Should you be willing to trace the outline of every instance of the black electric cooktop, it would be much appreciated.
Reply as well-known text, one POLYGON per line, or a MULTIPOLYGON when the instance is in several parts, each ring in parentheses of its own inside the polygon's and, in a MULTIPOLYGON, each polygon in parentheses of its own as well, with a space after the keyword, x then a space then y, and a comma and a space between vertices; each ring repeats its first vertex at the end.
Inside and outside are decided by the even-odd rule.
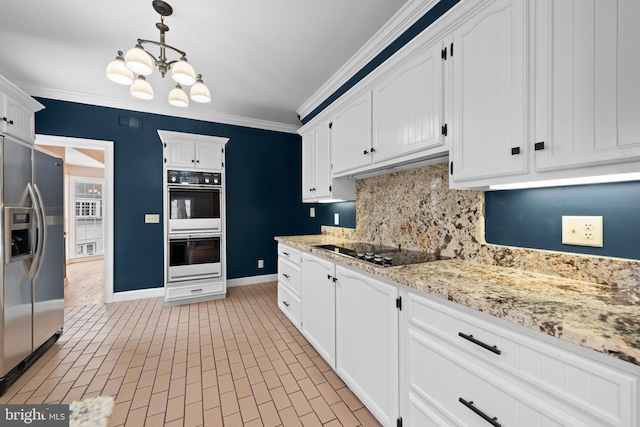
POLYGON ((450 258, 434 253, 406 250, 395 247, 378 245, 360 242, 354 242, 337 245, 319 245, 315 247, 356 259, 381 267, 386 267, 426 262, 448 259, 450 258))

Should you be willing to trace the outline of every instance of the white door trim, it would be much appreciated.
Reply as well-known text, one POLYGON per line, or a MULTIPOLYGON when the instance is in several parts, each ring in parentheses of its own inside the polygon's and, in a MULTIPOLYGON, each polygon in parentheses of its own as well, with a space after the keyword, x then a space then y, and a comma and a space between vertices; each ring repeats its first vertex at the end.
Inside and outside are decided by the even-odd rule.
POLYGON ((35 141, 36 145, 46 145, 64 147, 69 147, 91 149, 104 149, 105 153, 104 186, 104 233, 105 270, 104 277, 104 295, 105 303, 113 302, 114 288, 113 283, 114 249, 114 142, 110 141, 43 135, 36 135, 35 141))

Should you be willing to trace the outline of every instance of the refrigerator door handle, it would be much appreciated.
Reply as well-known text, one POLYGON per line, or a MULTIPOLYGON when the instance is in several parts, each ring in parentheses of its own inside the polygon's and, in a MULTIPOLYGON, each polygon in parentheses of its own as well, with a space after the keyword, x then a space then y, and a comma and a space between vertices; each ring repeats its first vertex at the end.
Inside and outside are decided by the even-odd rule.
POLYGON ((33 278, 37 277, 41 269, 44 258, 44 250, 47 244, 47 234, 46 213, 43 200, 40 192, 37 185, 34 182, 33 186, 37 199, 37 203, 38 207, 36 209, 40 211, 40 216, 42 220, 39 224, 37 247, 36 249, 37 253, 37 264, 36 269, 34 273, 33 278))
POLYGON ((38 205, 38 200, 34 191, 34 188, 31 183, 27 183, 27 187, 34 209, 36 220, 36 230, 37 238, 36 247, 33 252, 33 256, 28 273, 29 280, 33 280, 36 275, 36 270, 39 270, 38 266, 41 255, 41 250, 43 246, 43 242, 41 229, 43 228, 44 220, 42 217, 42 213, 38 205))

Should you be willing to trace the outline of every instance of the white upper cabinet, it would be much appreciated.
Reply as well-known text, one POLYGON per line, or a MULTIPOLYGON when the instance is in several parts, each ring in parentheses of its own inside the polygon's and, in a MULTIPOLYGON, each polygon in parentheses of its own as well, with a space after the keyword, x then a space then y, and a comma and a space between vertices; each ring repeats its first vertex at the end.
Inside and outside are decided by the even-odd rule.
POLYGON ((45 107, 0 75, 0 133, 12 136, 23 141, 33 144, 35 139, 35 112, 39 111, 45 107))
POLYGON ((406 62, 396 66, 392 72, 373 88, 372 95, 373 121, 373 160, 377 163, 436 147, 443 146, 445 142, 442 128, 444 103, 443 96, 443 70, 444 62, 441 57, 441 43, 433 47, 425 47, 406 62))
POLYGON ((332 179, 331 168, 331 127, 328 120, 313 127, 308 128, 301 133, 302 137, 302 202, 312 202, 336 200, 355 200, 355 182, 342 178, 332 179))
POLYGON ((338 174, 365 166, 370 165, 372 161, 371 116, 371 91, 366 91, 365 93, 353 101, 347 104, 331 118, 331 134, 333 150, 333 175, 338 174))
POLYGON ((640 56, 637 51, 640 38, 640 0, 587 0, 581 1, 535 0, 535 87, 536 107, 535 142, 544 143, 535 154, 535 167, 537 171, 549 171, 640 160, 640 56))
POLYGON ((166 167, 170 168, 208 170, 222 170, 224 165, 224 143, 229 139, 203 135, 183 134, 178 132, 162 131, 158 131, 165 148, 165 157, 166 167))
POLYGON ((468 18, 453 34, 453 51, 449 52, 453 67, 453 112, 451 170, 451 187, 464 186, 466 181, 521 174, 528 172, 527 132, 528 116, 527 76, 528 42, 527 34, 528 22, 527 0, 495 0, 468 18))

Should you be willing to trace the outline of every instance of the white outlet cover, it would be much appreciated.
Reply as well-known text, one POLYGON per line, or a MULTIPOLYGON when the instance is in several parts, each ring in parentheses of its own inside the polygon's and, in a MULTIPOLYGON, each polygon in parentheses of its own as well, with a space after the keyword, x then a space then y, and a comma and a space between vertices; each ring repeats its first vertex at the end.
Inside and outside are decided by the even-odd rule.
POLYGON ((315 217, 315 208, 313 207, 311 207, 309 213, 310 217, 313 217, 311 218, 315 217))
POLYGON ((258 268, 264 268, 264 260, 258 260, 258 264, 257 262, 258 268))
POLYGON ((334 213, 334 225, 339 225, 339 215, 338 213, 334 213))
POLYGON ((145 223, 159 223, 160 221, 160 215, 158 214, 145 214, 145 223))
POLYGON ((603 216, 562 216, 562 244, 572 245, 598 247, 603 247, 603 216))

